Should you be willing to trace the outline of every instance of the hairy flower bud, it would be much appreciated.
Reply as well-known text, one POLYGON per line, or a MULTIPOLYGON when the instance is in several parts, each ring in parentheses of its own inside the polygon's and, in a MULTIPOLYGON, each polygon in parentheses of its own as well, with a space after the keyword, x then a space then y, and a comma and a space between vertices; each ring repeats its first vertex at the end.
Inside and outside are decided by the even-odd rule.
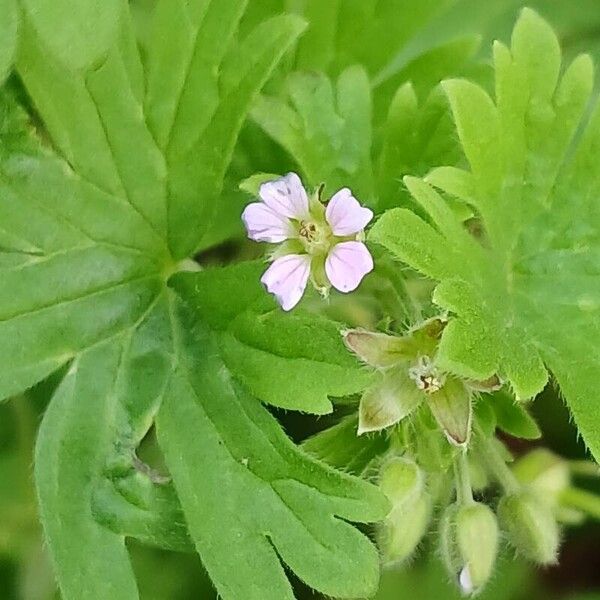
POLYGON ((440 523, 440 536, 442 557, 451 576, 456 577, 463 593, 470 595, 481 590, 490 578, 496 560, 498 545, 498 527, 496 518, 492 510, 484 504, 478 503, 471 503, 463 505, 454 504, 447 508, 440 523))
POLYGON ((413 553, 426 531, 431 517, 431 502, 426 490, 424 474, 415 462, 405 458, 396 458, 383 465, 380 475, 380 487, 392 504, 392 509, 379 530, 379 543, 385 564, 397 564, 407 559, 413 553))
POLYGON ((559 543, 559 528, 550 504, 532 490, 523 490, 501 498, 498 508, 498 513, 501 525, 506 534, 509 541, 523 556, 539 564, 552 564, 556 562, 559 543))
POLYGON ((519 459, 512 468, 513 473, 521 483, 532 486, 538 491, 554 499, 570 485, 570 475, 569 466, 567 462, 547 449, 543 448, 536 448, 519 459))

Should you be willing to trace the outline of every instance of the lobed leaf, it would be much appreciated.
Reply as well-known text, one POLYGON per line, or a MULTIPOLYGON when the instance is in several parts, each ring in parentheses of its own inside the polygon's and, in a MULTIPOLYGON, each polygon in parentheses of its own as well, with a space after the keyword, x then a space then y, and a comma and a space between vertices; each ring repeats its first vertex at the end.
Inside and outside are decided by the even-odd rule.
POLYGON ((372 594, 377 588, 379 556, 370 542, 344 520, 365 521, 381 518, 387 510, 386 502, 370 484, 336 472, 301 453, 285 436, 273 418, 259 403, 232 382, 230 374, 218 355, 218 347, 206 329, 198 324, 192 328, 184 324, 178 333, 180 361, 157 420, 159 440, 184 510, 192 538, 219 593, 226 599, 249 598, 278 599, 294 597, 280 560, 284 562, 306 583, 321 592, 338 597, 353 597, 372 594), (232 549, 236 550, 236 568, 230 568, 232 549), (199 495, 198 490, 203 488, 220 492, 199 495))
POLYGON ((373 187, 370 156, 371 140, 371 92, 367 75, 363 67, 355 66, 347 69, 340 75, 335 85, 324 74, 316 72, 295 72, 289 75, 286 84, 286 98, 261 96, 251 111, 251 116, 260 127, 289 153, 298 164, 308 183, 313 187, 327 181, 328 189, 332 194, 343 186, 351 187, 364 203, 373 202, 373 187))
POLYGON ((268 403, 281 407, 321 414, 332 411, 332 406, 328 396, 344 396, 364 390, 371 377, 344 347, 340 331, 341 325, 318 315, 299 312, 287 315, 281 313, 259 282, 263 266, 258 261, 195 273, 179 274, 172 280, 172 284, 198 314, 206 315, 206 323, 216 332, 223 359, 235 378, 244 384, 253 395, 268 403))
POLYGON ((148 60, 148 86, 146 106, 150 127, 166 156, 169 169, 169 244, 175 258, 183 258, 198 247, 216 210, 215 204, 221 190, 225 173, 231 159, 235 141, 252 102, 287 49, 304 29, 302 20, 289 15, 273 18, 260 24, 241 42, 233 44, 234 35, 246 4, 246 0, 195 0, 191 2, 163 0, 156 8, 153 39, 148 60))
POLYGON ((592 387, 598 376, 597 314, 600 297, 598 258, 600 252, 598 194, 598 178, 589 156, 600 135, 598 108, 581 140, 575 135, 583 119, 592 89, 592 68, 588 57, 578 57, 559 78, 560 54, 555 34, 534 11, 524 10, 514 30, 511 50, 497 43, 495 47, 496 101, 473 83, 457 80, 444 83, 470 171, 436 170, 427 179, 432 185, 471 204, 483 225, 483 234, 467 241, 459 225, 443 207, 444 199, 426 183, 407 180, 413 194, 440 233, 424 222, 417 224, 398 211, 390 211, 380 219, 371 232, 371 240, 379 242, 404 261, 440 282, 434 294, 434 302, 455 315, 443 334, 438 357, 441 365, 465 377, 484 379, 497 372, 508 381, 519 398, 533 397, 547 382, 546 366, 556 376, 583 437, 597 458, 600 454, 600 421, 594 408, 592 387), (445 236, 445 248, 436 262, 430 259, 439 249, 436 236, 445 236), (428 241, 414 233, 419 231, 427 232, 428 241))
POLYGON ((45 414, 36 445, 35 474, 42 520, 48 545, 63 596, 67 598, 95 599, 108 597, 129 600, 138 597, 137 587, 123 538, 105 528, 94 519, 91 509, 91 498, 95 481, 104 465, 106 451, 112 441, 113 416, 116 402, 114 387, 118 374, 122 349, 119 343, 106 342, 83 354, 72 364, 45 414))

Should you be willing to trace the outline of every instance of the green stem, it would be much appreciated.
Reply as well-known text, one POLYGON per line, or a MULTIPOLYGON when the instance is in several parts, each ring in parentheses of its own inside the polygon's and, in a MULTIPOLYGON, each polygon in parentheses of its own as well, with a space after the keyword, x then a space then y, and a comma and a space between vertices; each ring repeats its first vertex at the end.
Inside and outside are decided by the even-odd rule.
POLYGON ((474 502, 470 478, 469 466, 468 464, 466 450, 461 450, 456 457, 454 463, 455 484, 458 504, 465 505, 471 504, 474 502))
POLYGON ((559 499, 562 504, 571 508, 577 509, 596 519, 600 520, 600 497, 588 491, 572 487, 570 487, 561 492, 559 499))
POLYGON ((492 476, 501 486, 507 494, 515 492, 519 490, 520 484, 506 463, 498 450, 494 446, 491 440, 485 436, 480 426, 476 423, 474 427, 479 442, 478 449, 484 463, 488 471, 492 476))
POLYGON ((600 467, 596 463, 586 460, 573 460, 568 462, 569 468, 572 474, 576 476, 596 478, 600 476, 600 467))

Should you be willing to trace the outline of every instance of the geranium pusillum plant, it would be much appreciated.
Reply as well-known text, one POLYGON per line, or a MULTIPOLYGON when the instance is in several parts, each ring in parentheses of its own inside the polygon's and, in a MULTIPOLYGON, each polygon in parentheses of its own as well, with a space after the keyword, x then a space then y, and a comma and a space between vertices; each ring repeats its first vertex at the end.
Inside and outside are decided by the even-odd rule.
POLYGON ((283 177, 263 183, 259 189, 260 201, 249 204, 241 215, 250 239, 277 245, 270 255, 271 264, 260 280, 285 311, 293 309, 301 299, 310 280, 315 288, 326 298, 332 287, 343 293, 349 293, 356 289, 362 280, 373 268, 373 259, 364 242, 364 229, 373 217, 373 212, 360 204, 347 187, 335 193, 325 205, 320 199, 322 186, 310 197, 296 173, 289 173, 283 177))

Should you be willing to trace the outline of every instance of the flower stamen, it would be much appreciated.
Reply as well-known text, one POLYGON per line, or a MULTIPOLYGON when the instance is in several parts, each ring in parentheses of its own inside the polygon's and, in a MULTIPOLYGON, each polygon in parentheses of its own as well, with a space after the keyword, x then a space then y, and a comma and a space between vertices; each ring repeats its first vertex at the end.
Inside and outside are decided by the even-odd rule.
POLYGON ((300 223, 299 236, 306 239, 306 241, 310 242, 314 242, 316 240, 318 231, 316 225, 311 222, 301 221, 300 223))
POLYGON ((420 356, 415 366, 409 368, 408 373, 410 378, 414 381, 417 388, 429 394, 437 392, 445 385, 445 375, 436 367, 428 356, 420 356))

